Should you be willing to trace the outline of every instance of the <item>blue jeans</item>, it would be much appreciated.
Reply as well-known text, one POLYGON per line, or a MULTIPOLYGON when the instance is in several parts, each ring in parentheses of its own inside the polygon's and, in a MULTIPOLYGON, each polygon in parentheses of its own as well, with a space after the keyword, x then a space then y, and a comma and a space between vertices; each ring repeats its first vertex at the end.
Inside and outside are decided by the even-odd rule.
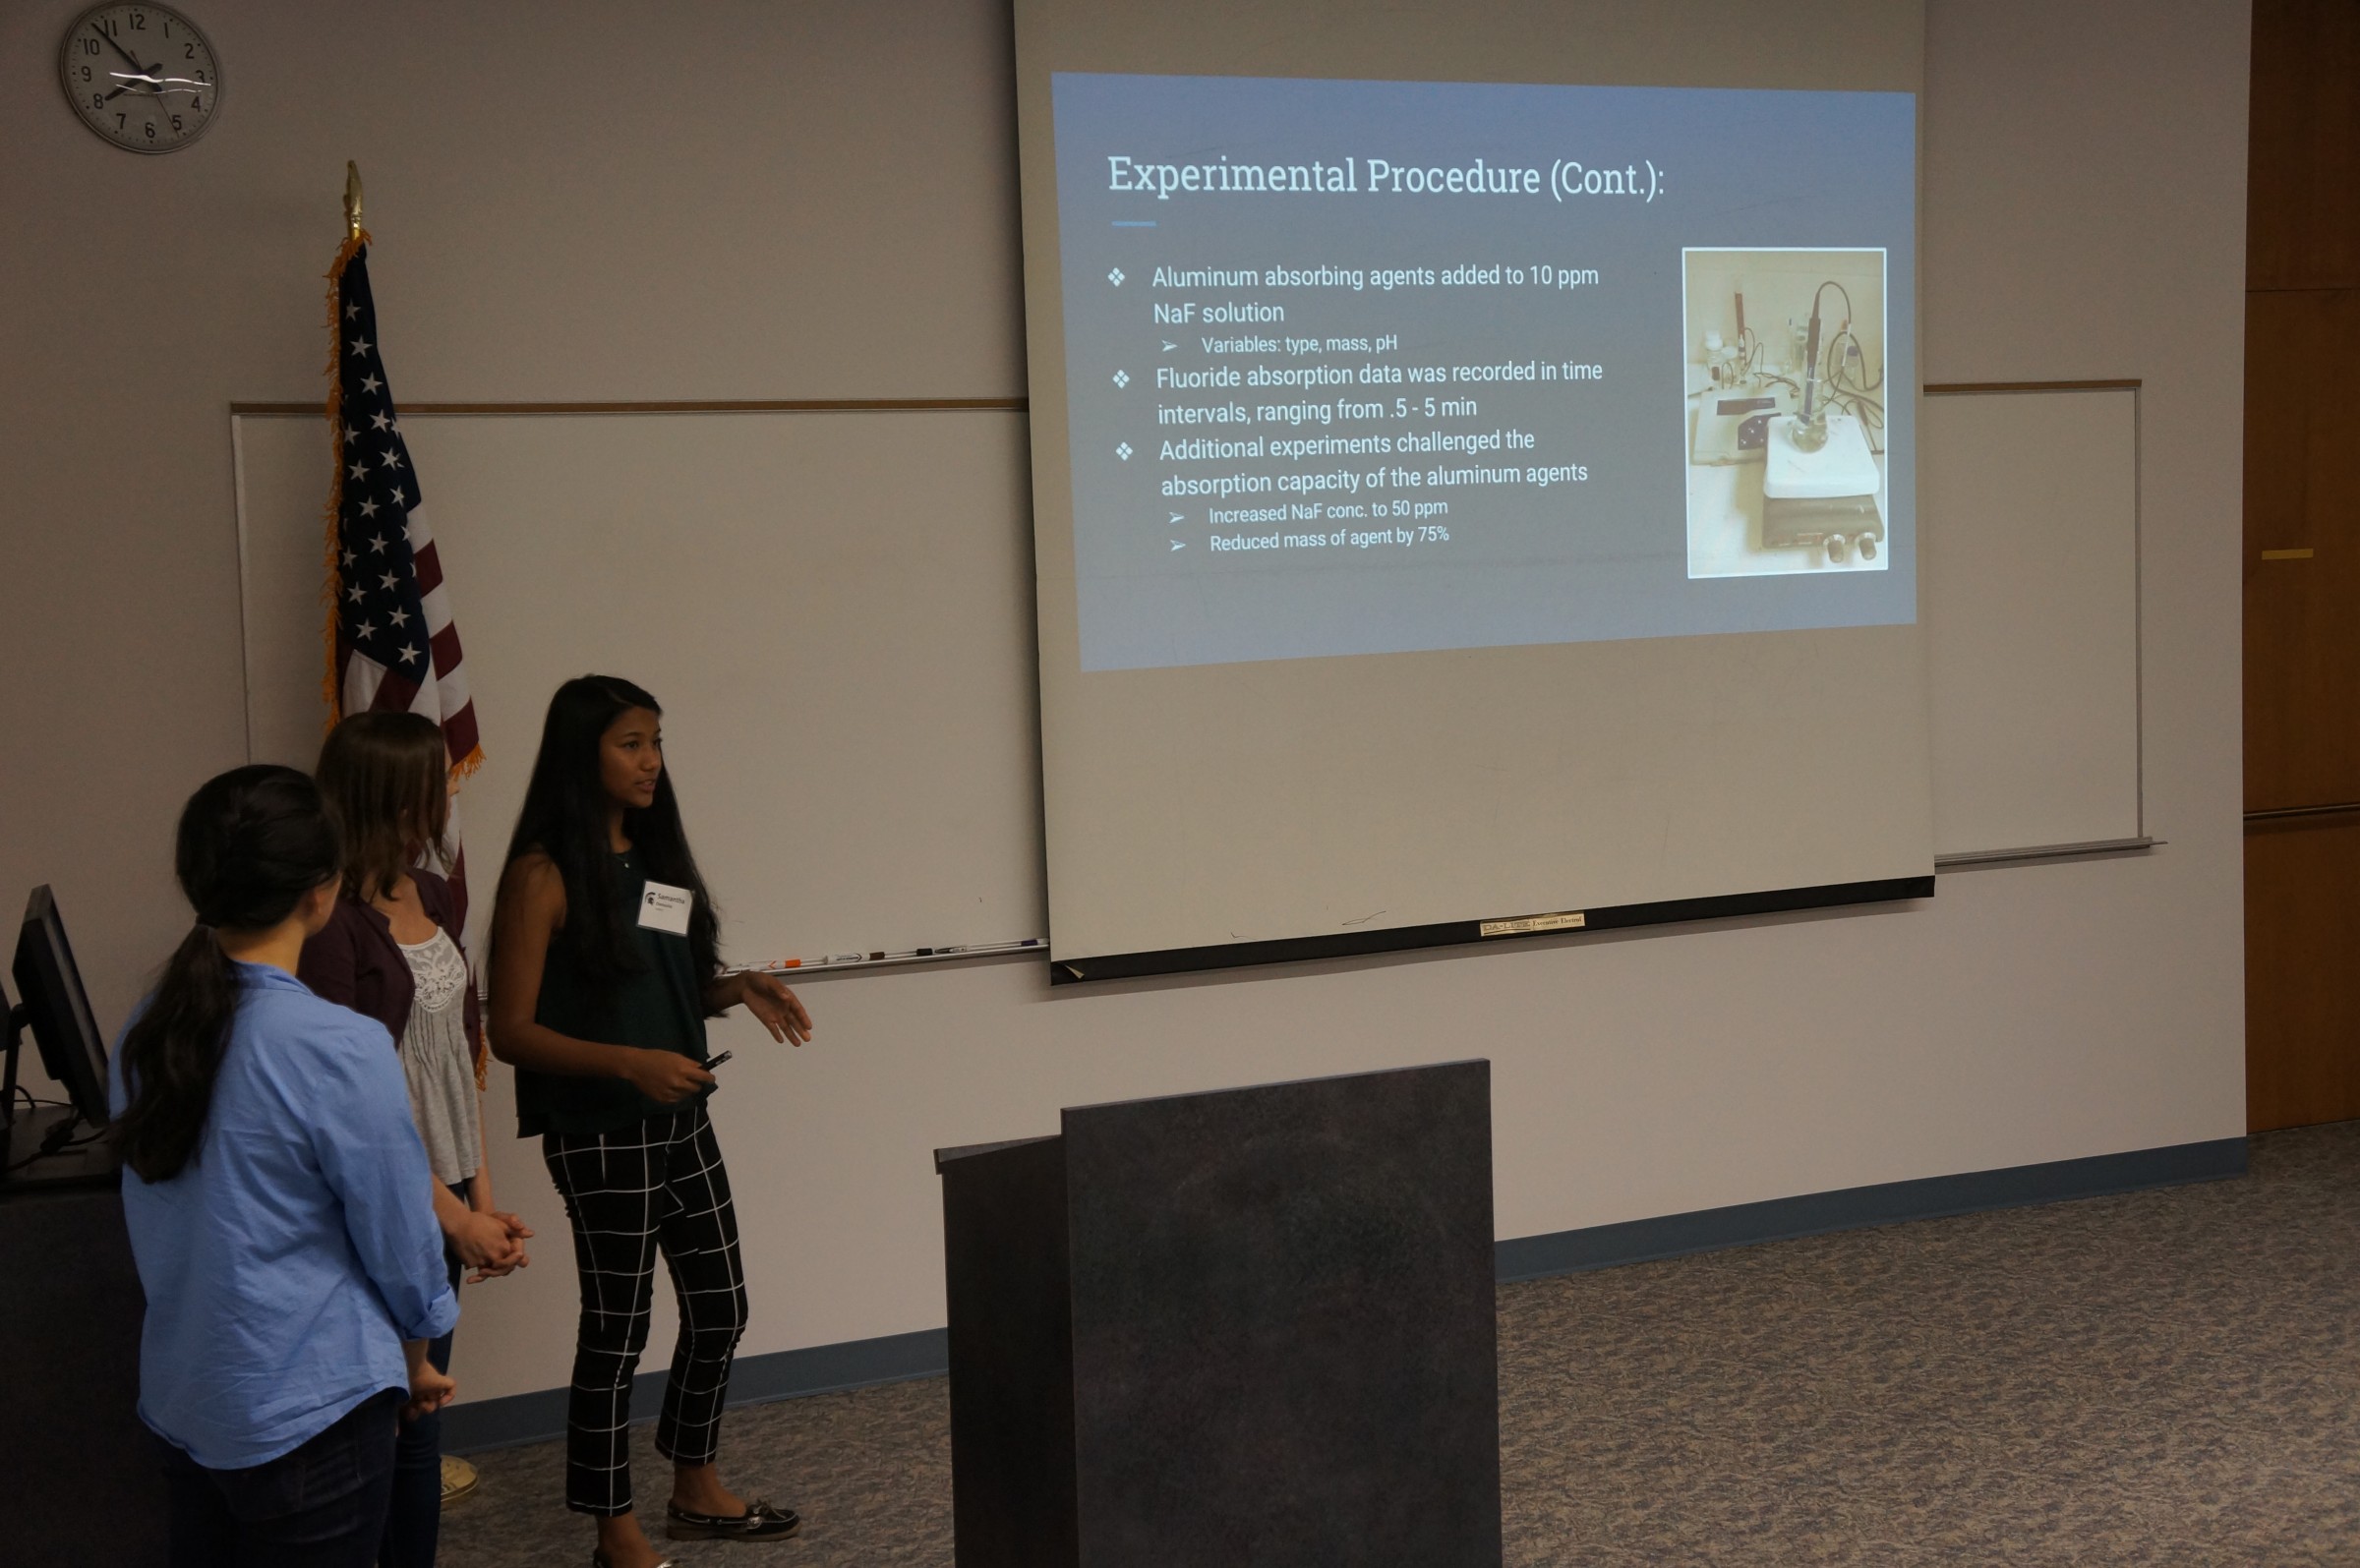
POLYGON ((170 1568, 369 1568, 376 1560, 391 1490, 397 1414, 406 1392, 388 1389, 372 1396, 326 1428, 281 1457, 247 1469, 209 1470, 158 1437, 170 1501, 170 1568))
MULTIPOLYGON (((381 1568, 434 1568, 438 1552, 442 1498, 442 1419, 439 1412, 401 1425, 395 1446, 390 1505, 386 1515, 381 1550, 375 1560, 381 1568)), ((428 1359, 438 1370, 448 1372, 453 1336, 447 1334, 429 1342, 428 1359)), ((459 1290, 464 1266, 446 1244, 445 1261, 452 1290, 459 1290)), ((453 1185, 450 1190, 464 1202, 468 1199, 465 1185, 453 1185)))

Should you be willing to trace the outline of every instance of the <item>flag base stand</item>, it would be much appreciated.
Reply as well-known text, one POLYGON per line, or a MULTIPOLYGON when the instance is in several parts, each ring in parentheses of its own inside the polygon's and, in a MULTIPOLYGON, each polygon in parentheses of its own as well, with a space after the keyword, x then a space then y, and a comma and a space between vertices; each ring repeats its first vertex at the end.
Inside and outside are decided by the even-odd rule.
POLYGON ((441 1460, 442 1493, 442 1505, 446 1508, 471 1494, 481 1485, 480 1474, 470 1462, 462 1458, 445 1455, 441 1460))

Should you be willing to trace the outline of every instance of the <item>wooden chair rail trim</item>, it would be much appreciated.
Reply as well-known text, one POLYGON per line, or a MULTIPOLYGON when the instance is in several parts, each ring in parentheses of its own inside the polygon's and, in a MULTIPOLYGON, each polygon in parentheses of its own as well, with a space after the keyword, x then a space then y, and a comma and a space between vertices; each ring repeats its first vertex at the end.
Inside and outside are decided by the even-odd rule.
POLYGON ((1923 395, 1931 396, 1996 393, 2099 390, 2140 390, 2144 384, 2140 378, 2035 380, 1982 382, 1927 383, 1922 388, 1923 395))
POLYGON ((2350 813, 2360 813, 2360 801, 2264 809, 2244 812, 2243 820, 2248 824, 2350 813))

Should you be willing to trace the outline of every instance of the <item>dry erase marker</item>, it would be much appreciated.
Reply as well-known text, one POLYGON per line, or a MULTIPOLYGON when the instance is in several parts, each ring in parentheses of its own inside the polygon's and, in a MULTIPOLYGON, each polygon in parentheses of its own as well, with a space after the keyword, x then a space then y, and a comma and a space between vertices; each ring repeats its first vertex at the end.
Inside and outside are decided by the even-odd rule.
POLYGON ((875 963, 897 963, 928 958, 964 956, 986 956, 1043 949, 1048 945, 1043 938, 1028 938, 1011 942, 972 945, 950 945, 896 952, 884 951, 823 955, 810 958, 783 958, 761 966, 770 972, 859 966, 875 963))
POLYGON ((709 1072, 731 1060, 734 1055, 734 1050, 725 1050, 706 1060, 703 1066, 709 1072))

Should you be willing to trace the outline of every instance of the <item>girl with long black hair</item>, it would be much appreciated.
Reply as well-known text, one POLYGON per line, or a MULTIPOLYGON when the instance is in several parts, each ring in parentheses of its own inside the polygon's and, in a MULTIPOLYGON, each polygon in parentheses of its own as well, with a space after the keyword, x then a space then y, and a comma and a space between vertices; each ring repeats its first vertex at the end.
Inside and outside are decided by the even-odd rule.
POLYGON ((582 1302, 568 1411, 567 1506, 598 1518, 598 1568, 656 1568, 660 1558, 636 1518, 628 1465, 628 1397, 632 1374, 646 1340, 657 1252, 664 1254, 678 1302, 679 1329, 655 1442, 675 1466, 666 1532, 673 1539, 784 1539, 800 1528, 795 1511, 741 1498, 722 1487, 714 1460, 731 1361, 747 1316, 730 1186, 704 1103, 716 1080, 707 1068, 706 1019, 741 1003, 780 1042, 803 1043, 811 1021, 794 993, 767 975, 722 972, 716 913, 688 845, 662 748, 660 706, 649 692, 616 676, 579 676, 555 693, 502 875, 494 933, 491 1032, 494 1054, 515 1066, 520 1136, 541 1135, 546 1162, 571 1221, 582 1302))
POLYGON ((148 1307, 143 1330, 140 1416, 164 1443, 174 1568, 253 1563, 356 1568, 376 1562, 390 1493, 398 1413, 413 1419, 442 1408, 454 1385, 426 1359, 427 1342, 450 1330, 458 1313, 427 1193, 430 1175, 385 1028, 310 993, 294 975, 304 941, 328 921, 341 877, 339 834, 312 780, 290 768, 250 766, 213 778, 189 800, 178 825, 175 871, 198 918, 124 1033, 111 1069, 110 1096, 126 1167, 121 1196, 148 1307))

